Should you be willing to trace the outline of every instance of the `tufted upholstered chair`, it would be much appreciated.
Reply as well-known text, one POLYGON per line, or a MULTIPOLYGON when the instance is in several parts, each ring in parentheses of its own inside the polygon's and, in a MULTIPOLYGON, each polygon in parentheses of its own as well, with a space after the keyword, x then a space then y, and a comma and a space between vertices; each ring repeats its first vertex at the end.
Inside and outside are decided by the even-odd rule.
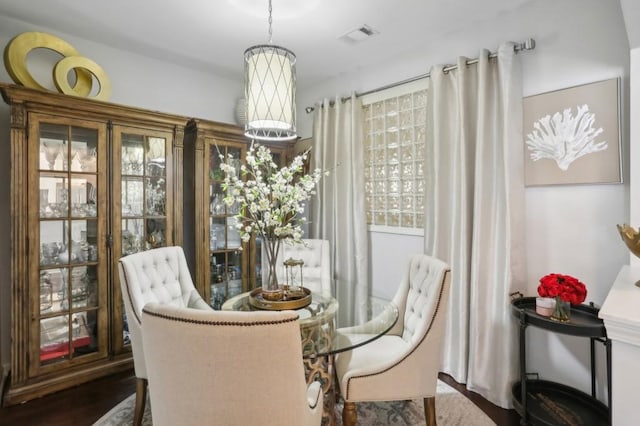
POLYGON ((204 311, 149 303, 143 310, 143 342, 148 368, 153 426, 198 425, 262 425, 301 426, 322 424, 323 394, 319 380, 307 385, 303 365, 300 327, 297 313, 293 311, 268 311, 248 312, 226 311, 204 311))
POLYGON ((143 417, 147 388, 147 372, 142 344, 141 329, 142 308, 146 304, 151 302, 165 304, 178 307, 188 307, 205 310, 212 309, 200 296, 193 284, 182 247, 173 246, 154 249, 129 255, 121 258, 118 265, 120 282, 132 347, 136 379, 136 398, 134 418, 134 426, 140 425, 143 417))
MULTIPOLYGON (((283 264, 284 260, 291 258, 296 259, 302 259, 304 263, 302 271, 303 279, 303 286, 314 292, 332 295, 331 264, 329 242, 328 240, 314 239, 303 239, 301 243, 296 244, 282 243, 277 264, 277 276, 282 284, 285 280, 285 268, 283 264)), ((263 251, 263 265, 266 265, 266 257, 263 251)))
MULTIPOLYGON (((336 355, 336 371, 341 393, 344 399, 343 424, 349 426, 356 425, 356 402, 402 400, 424 398, 425 417, 429 426, 436 426, 435 405, 435 393, 442 350, 441 346, 450 282, 450 270, 447 264, 435 258, 420 254, 412 257, 406 274, 402 280, 393 300, 399 310, 399 320, 388 333, 368 344, 336 355)), ((342 333, 366 333, 366 324, 359 326, 338 330, 342 333)))

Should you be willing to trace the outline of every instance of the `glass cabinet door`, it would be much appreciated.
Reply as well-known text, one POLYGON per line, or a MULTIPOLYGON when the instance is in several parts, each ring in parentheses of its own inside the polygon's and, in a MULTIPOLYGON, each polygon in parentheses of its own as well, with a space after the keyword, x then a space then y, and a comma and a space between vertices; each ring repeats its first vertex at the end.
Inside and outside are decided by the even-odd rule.
MULTIPOLYGON (((114 187, 113 240, 114 266, 114 294, 121 295, 117 265, 119 258, 142 251, 173 244, 172 210, 166 206, 173 206, 171 173, 167 172, 171 165, 173 137, 171 133, 143 129, 114 126, 114 162, 112 179, 114 187)), ((117 296, 114 322, 122 327, 114 327, 116 353, 130 342, 125 311, 121 296, 117 296)))
POLYGON ((220 168, 220 153, 227 159, 229 155, 239 175, 241 162, 244 157, 244 147, 213 145, 209 145, 208 159, 209 169, 208 177, 209 203, 209 250, 210 304, 215 309, 220 309, 225 300, 242 292, 244 273, 240 234, 237 229, 235 216, 239 211, 238 205, 226 206, 223 200, 225 196, 222 186, 224 179, 224 174, 220 168))
POLYGON ((31 262, 32 302, 31 354, 37 355, 38 362, 30 364, 30 374, 39 374, 52 365, 58 366, 62 363, 73 364, 107 356, 107 335, 105 331, 108 317, 106 262, 106 224, 105 149, 106 125, 33 115, 31 129, 39 143, 29 147, 30 156, 36 172, 30 175, 29 186, 38 189, 29 193, 30 215, 30 240, 37 242, 30 245, 30 257, 38 261, 31 262))

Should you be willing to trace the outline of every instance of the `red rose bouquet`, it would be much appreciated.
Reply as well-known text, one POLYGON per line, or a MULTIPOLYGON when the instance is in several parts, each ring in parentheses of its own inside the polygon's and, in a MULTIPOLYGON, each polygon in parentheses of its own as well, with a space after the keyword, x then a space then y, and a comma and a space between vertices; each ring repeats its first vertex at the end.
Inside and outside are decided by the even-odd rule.
POLYGON ((585 300, 587 292, 586 286, 577 279, 571 276, 553 273, 544 276, 540 280, 540 284, 538 287, 538 294, 542 297, 558 297, 563 301, 571 303, 573 305, 581 304, 585 300))

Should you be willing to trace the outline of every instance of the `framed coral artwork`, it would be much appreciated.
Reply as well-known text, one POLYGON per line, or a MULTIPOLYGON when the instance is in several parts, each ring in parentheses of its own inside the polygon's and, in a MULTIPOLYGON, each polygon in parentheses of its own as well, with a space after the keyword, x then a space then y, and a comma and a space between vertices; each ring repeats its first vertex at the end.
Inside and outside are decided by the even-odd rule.
POLYGON ((620 79, 616 78, 526 97, 523 101, 523 131, 525 147, 525 186, 580 184, 622 183, 620 121, 620 79))

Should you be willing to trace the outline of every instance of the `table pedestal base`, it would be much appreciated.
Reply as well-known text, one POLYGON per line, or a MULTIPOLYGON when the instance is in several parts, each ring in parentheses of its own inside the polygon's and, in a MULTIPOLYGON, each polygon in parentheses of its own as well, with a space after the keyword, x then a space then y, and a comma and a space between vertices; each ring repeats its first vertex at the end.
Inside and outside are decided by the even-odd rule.
POLYGON ((306 377, 308 385, 315 381, 320 381, 324 395, 323 404, 322 426, 336 426, 335 408, 336 398, 336 386, 334 378, 334 355, 326 355, 324 356, 304 359, 306 377))

